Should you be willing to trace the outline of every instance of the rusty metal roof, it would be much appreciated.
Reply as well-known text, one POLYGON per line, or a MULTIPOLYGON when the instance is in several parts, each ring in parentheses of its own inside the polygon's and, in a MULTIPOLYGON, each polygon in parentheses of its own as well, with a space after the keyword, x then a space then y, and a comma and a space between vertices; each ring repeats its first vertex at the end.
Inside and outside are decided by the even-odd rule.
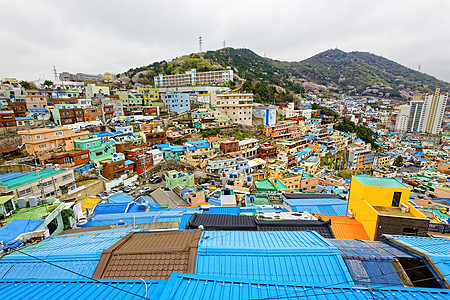
POLYGON ((100 261, 92 277, 95 278, 108 279, 168 279, 173 271, 192 274, 195 272, 195 267, 198 242, 201 236, 202 231, 180 231, 176 232, 137 232, 127 238, 116 243, 109 248, 103 251, 100 261))

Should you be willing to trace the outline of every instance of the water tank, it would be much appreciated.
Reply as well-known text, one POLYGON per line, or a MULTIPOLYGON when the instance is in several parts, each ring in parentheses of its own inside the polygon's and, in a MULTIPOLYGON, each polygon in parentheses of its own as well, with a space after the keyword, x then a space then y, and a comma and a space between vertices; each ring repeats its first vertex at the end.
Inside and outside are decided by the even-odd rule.
POLYGON ((215 185, 215 180, 211 180, 211 185, 215 186, 213 185, 215 185))
POLYGON ((255 199, 252 195, 250 198, 250 202, 252 203, 256 200, 255 199))
POLYGON ((225 188, 224 191, 224 195, 230 195, 230 189, 229 188, 225 188))
POLYGON ((18 208, 25 208, 27 206, 27 202, 29 202, 24 198, 18 198, 17 200, 17 204, 18 208))
POLYGON ((46 164, 45 166, 45 170, 48 171, 54 170, 53 169, 53 165, 51 164, 46 164))
POLYGON ((247 181, 250 182, 252 181, 252 176, 250 175, 248 176, 247 177, 247 181))
POLYGON ((28 202, 30 206, 31 207, 36 207, 37 205, 37 198, 33 196, 34 197, 30 197, 28 198, 28 202))

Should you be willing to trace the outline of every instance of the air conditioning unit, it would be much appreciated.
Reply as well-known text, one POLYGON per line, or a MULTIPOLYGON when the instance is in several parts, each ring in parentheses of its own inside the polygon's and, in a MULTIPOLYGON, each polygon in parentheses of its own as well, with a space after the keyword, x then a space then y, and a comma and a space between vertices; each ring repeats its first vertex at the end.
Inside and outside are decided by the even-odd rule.
POLYGON ((401 203, 400 206, 401 211, 404 213, 408 213, 410 210, 409 206, 405 205, 407 204, 401 203))
POLYGON ((59 164, 55 164, 54 166, 54 170, 60 170, 60 165, 59 164))

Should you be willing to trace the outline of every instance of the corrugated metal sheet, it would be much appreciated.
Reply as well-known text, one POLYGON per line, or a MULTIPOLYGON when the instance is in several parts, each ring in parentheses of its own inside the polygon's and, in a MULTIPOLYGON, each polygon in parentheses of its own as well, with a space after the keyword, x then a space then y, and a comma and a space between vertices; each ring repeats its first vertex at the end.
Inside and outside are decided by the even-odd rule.
POLYGON ((345 262, 351 274, 355 284, 360 285, 383 286, 402 286, 403 283, 397 273, 390 261, 384 260, 378 261, 374 260, 343 259, 345 262))
POLYGON ((295 231, 205 231, 202 235, 197 252, 196 274, 202 275, 219 276, 263 280, 286 281, 293 281, 305 283, 352 283, 351 276, 337 249, 315 232, 295 231))
POLYGON ((333 238, 335 237, 331 228, 329 221, 315 220, 270 220, 256 219, 257 229, 259 231, 314 231, 318 233, 322 236, 326 238, 333 238))
POLYGON ((126 224, 137 224, 159 222, 163 222, 180 221, 184 211, 170 211, 160 211, 140 212, 134 213, 112 214, 107 214, 94 216, 88 220, 88 222, 82 227, 91 227, 117 224, 122 221, 126 224))
POLYGON ((347 209, 348 203, 347 201, 335 198, 326 198, 324 199, 316 198, 314 199, 284 199, 285 203, 289 205, 293 211, 297 212, 301 212, 306 211, 315 214, 335 215, 342 216, 347 215, 347 209))
POLYGON ((444 282, 447 288, 450 288, 450 239, 444 238, 436 238, 420 237, 410 236, 388 235, 383 235, 387 240, 407 249, 419 255, 423 256, 433 269, 438 273, 440 272, 444 278, 441 278, 444 282))
POLYGON ((20 250, 7 255, 0 259, 0 277, 6 279, 47 279, 51 278, 60 279, 67 279, 82 278, 82 277, 63 269, 67 269, 86 276, 91 276, 96 268, 101 252, 129 233, 130 228, 127 230, 107 230, 104 232, 93 232, 63 235, 52 237, 37 244, 26 247, 20 250))
POLYGON ((346 240, 344 239, 333 239, 328 241, 338 248, 344 258, 356 258, 368 260, 394 260, 398 257, 412 258, 412 256, 403 251, 402 251, 385 243, 377 241, 346 240))
POLYGON ((237 216, 240 214, 240 208, 238 207, 209 207, 209 210, 202 212, 205 214, 221 214, 237 216))
POLYGON ((326 215, 320 214, 315 217, 319 217, 325 220, 331 220, 331 227, 336 238, 339 239, 352 239, 365 240, 369 240, 369 237, 362 224, 358 221, 352 218, 345 216, 326 215))
POLYGON ((427 289, 400 287, 400 288, 393 287, 387 288, 369 289, 354 287, 348 285, 334 286, 327 286, 321 285, 313 286, 309 285, 305 286, 298 283, 277 282, 222 278, 206 276, 179 274, 174 273, 166 285, 162 292, 161 299, 218 299, 222 300, 231 299, 293 299, 338 300, 344 299, 349 300, 398 299, 415 299, 422 300, 429 299, 440 300, 449 299, 450 295, 450 290, 434 289, 427 289))
POLYGON ((34 281, 20 280, 16 281, 12 280, 0 280, 0 289, 2 292, 2 299, 6 300, 13 299, 93 299, 144 299, 159 299, 162 291, 166 284, 166 281, 148 280, 143 281, 139 280, 100 280, 97 282, 90 280, 56 280, 34 281))

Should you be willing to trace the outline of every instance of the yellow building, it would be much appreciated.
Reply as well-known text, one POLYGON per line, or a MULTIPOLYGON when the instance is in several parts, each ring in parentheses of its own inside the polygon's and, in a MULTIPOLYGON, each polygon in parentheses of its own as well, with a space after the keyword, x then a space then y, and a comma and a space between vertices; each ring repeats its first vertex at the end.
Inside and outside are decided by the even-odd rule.
POLYGON ((145 87, 139 86, 138 89, 138 93, 142 95, 144 104, 144 106, 164 106, 164 102, 162 101, 160 97, 159 90, 156 88, 145 87))
POLYGON ((382 234, 388 234, 426 236, 428 229, 429 219, 415 208, 409 204, 410 188, 406 185, 393 178, 384 178, 365 176, 352 176, 348 207, 349 214, 362 223, 371 240, 382 240, 382 234))
POLYGON ((116 80, 116 76, 113 74, 109 73, 105 73, 104 76, 104 80, 107 82, 111 82, 115 80, 116 80))

